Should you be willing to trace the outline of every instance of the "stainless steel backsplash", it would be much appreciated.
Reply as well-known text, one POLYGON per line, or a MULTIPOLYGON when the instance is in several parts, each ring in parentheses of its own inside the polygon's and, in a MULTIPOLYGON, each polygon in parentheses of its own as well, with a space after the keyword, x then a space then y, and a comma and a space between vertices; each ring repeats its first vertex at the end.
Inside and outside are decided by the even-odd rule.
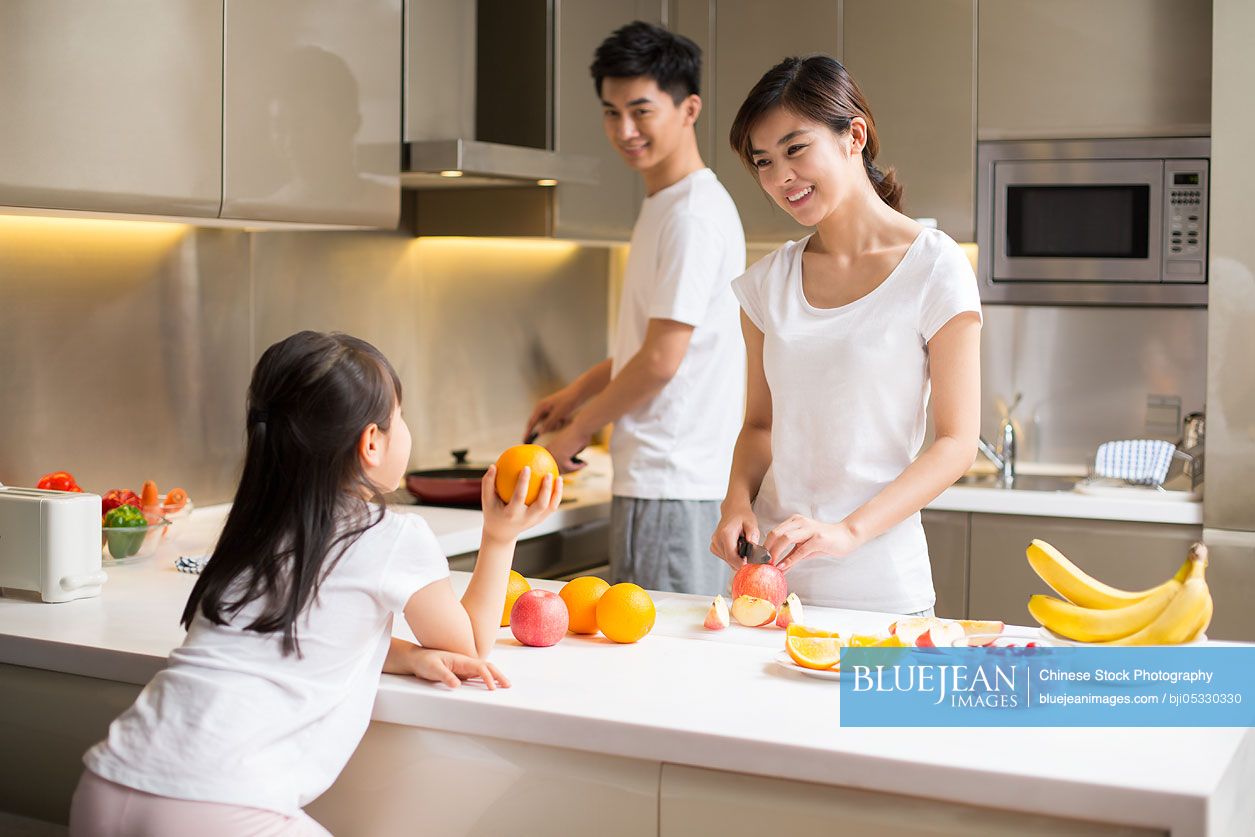
POLYGON ((404 412, 414 434, 413 465, 443 464, 453 447, 468 447, 476 459, 488 459, 519 438, 534 399, 606 355, 608 251, 565 243, 421 239, 386 233, 247 233, 151 223, 0 217, 0 482, 29 486, 45 471, 69 469, 88 491, 131 487, 151 477, 164 487, 180 484, 201 504, 226 500, 233 494, 243 451, 243 403, 252 364, 268 344, 302 328, 349 331, 377 344, 397 367, 405 390, 404 412))

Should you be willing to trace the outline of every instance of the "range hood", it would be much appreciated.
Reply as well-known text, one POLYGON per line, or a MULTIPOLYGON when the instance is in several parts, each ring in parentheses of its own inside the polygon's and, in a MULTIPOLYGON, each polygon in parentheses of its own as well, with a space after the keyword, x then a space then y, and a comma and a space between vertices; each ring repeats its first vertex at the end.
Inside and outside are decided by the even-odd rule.
POLYGON ((407 0, 405 7, 404 135, 401 186, 414 189, 554 185, 563 182, 597 185, 599 160, 591 156, 564 154, 554 150, 554 0, 407 0))

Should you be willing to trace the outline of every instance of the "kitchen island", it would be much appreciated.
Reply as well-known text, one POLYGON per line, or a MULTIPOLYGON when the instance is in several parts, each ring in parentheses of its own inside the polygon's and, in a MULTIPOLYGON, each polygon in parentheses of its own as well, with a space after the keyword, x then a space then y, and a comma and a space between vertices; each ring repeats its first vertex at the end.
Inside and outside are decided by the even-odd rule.
MULTIPOLYGON (((761 834, 770 827, 875 834, 1250 834, 1255 815, 1255 732, 1249 729, 943 729, 841 728, 838 683, 809 678, 774 663, 784 632, 733 626, 719 633, 701 628, 706 598, 656 593, 658 620, 653 633, 635 645, 616 645, 601 637, 567 637, 554 648, 523 648, 502 628, 493 657, 514 687, 490 693, 472 684, 453 690, 391 675, 383 676, 370 731, 342 776, 309 810, 339 835, 423 832, 446 834, 761 834)), ((178 541, 144 562, 112 568, 102 597, 56 605, 0 599, 0 723, 8 753, 0 770, 0 808, 56 821, 78 770, 77 757, 128 703, 183 637, 177 619, 195 578, 173 569, 173 557, 214 532, 213 513, 198 510, 178 541)), ((809 608, 806 621, 848 632, 883 631, 891 618, 884 614, 809 608)), ((454 572, 454 585, 465 586, 468 575, 454 572)))

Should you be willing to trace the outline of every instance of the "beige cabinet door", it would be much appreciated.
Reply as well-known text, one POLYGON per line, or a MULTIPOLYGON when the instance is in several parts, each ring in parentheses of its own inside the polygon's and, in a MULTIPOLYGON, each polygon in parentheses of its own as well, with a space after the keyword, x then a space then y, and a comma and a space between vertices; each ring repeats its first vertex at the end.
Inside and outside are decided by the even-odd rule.
POLYGON ((326 0, 226 0, 223 119, 223 218, 391 228, 396 227, 400 206, 400 144, 402 25, 401 0, 364 0, 350 4, 326 0))
POLYGON ((904 188, 903 211, 912 217, 936 217, 939 227, 957 241, 974 241, 975 79, 975 4, 970 0, 845 0, 842 25, 844 64, 863 90, 875 119, 880 146, 877 164, 883 171, 892 166, 904 188), (892 33, 892 48, 886 48, 886 33, 892 33))
POLYGON ((999 619, 1015 625, 1036 624, 1026 609, 1030 594, 1052 592, 1028 564, 1024 550, 1033 539, 1042 539, 1053 545, 1087 573, 1112 586, 1133 590, 1149 588, 1171 577, 1184 560, 1192 543, 1201 539, 1202 527, 1190 525, 988 514, 971 515, 969 617, 976 619, 999 619))
POLYGON ((980 139, 1208 135, 1210 131, 1211 58, 1211 1, 1205 0, 1053 0, 1000 0, 978 3, 978 135, 980 139))
POLYGON ((969 512, 940 511, 925 509, 921 514, 923 527, 926 535, 936 597, 935 614, 941 618, 961 619, 967 617, 969 512))
POLYGON ((217 216, 221 185, 221 131, 222 3, 211 0, 108 0, 86 3, 63 0, 9 0, 0 5, 0 206, 205 217, 217 216))
POLYGON ((718 80, 713 95, 714 115, 713 168, 737 205, 748 243, 775 244, 799 238, 811 230, 800 226, 768 197, 728 143, 729 130, 736 114, 750 90, 766 71, 786 57, 820 53, 840 58, 840 3, 836 0, 799 0, 789 3, 786 26, 759 0, 714 0, 714 49, 706 55, 705 74, 718 80))
POLYGON ((628 241, 644 194, 640 176, 623 161, 604 134, 601 106, 589 70, 597 46, 616 29, 637 19, 660 24, 664 17, 665 0, 579 0, 558 4, 555 80, 555 151, 596 157, 600 161, 597 185, 562 183, 555 187, 554 236, 564 238, 616 241, 628 241))

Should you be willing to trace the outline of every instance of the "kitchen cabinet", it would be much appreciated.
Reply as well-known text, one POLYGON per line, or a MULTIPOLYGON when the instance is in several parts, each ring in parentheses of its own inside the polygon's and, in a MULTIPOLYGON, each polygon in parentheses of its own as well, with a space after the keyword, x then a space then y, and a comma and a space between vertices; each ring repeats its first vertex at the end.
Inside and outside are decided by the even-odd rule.
POLYGON ((1048 835, 1161 835, 1163 831, 964 805, 941 800, 917 798, 850 787, 838 787, 663 763, 658 806, 658 837, 673 837, 717 833, 724 837, 757 837, 777 831, 785 820, 793 833, 868 835, 879 837, 912 837, 919 834, 979 837, 1013 834, 1041 837, 1048 835))
POLYGON ((920 513, 927 541, 936 597, 935 612, 937 617, 959 619, 967 617, 968 561, 969 513, 925 509, 920 513))
POLYGON ((556 152, 591 156, 599 160, 597 186, 563 182, 554 187, 553 230, 555 237, 587 240, 628 241, 645 191, 639 174, 624 162, 605 136, 601 106, 589 70, 596 47, 616 29, 637 19, 658 24, 664 20, 665 0, 599 0, 595 2, 569 2, 558 4, 555 81, 556 152))
POLYGON ((215 218, 221 197, 222 125, 223 2, 199 0, 137 0, 83 3, 66 0, 13 0, 0 6, 0 206, 215 218))
POLYGON ((227 219, 231 221, 394 227, 399 214, 400 56, 401 0, 378 0, 347 6, 328 1, 248 3, 241 0, 110 0, 87 4, 58 0, 18 0, 0 5, 0 150, 0 205, 58 211, 227 219))
POLYGON ((1191 544, 1202 539, 1202 527, 1193 525, 990 514, 972 514, 970 537, 970 577, 968 611, 973 618, 1002 620, 1014 624, 1033 624, 1025 606, 1030 593, 1051 593, 1047 585, 1039 579, 1026 560, 1025 549, 1033 539, 1042 539, 1054 545, 1087 573, 1114 586, 1133 590, 1148 588, 1170 577, 1181 566, 1191 544))
POLYGON ((223 218, 389 228, 396 227, 400 209, 400 150, 402 25, 401 0, 377 0, 348 4, 327 0, 270 0, 264 3, 226 0, 223 106, 223 218))
POLYGON ((881 147, 876 161, 882 170, 893 166, 903 187, 903 212, 914 217, 936 217, 939 227, 957 241, 974 241, 975 133, 976 95, 975 3, 971 0, 845 0, 841 27, 843 63, 863 90, 874 116, 881 147), (892 33, 892 48, 886 48, 886 34, 892 33))
POLYGON ((1206 0, 1106 0, 1100 4, 1081 0, 999 0, 978 5, 978 137, 982 139, 1210 135, 1212 4, 1206 0))

